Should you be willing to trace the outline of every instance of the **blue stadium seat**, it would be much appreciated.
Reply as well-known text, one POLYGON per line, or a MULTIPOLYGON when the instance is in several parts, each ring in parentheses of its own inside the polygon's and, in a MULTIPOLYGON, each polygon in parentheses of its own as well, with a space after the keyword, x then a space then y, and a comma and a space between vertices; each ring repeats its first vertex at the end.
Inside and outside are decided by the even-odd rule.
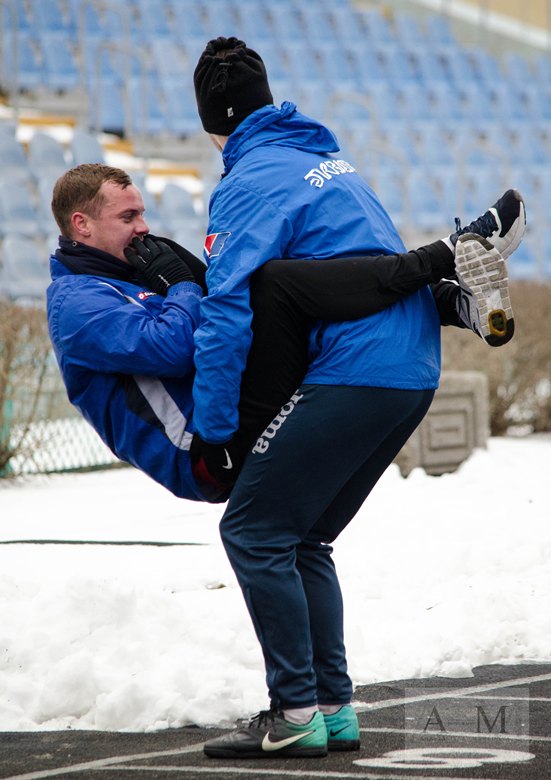
POLYGON ((436 84, 441 83, 445 85, 449 94, 450 86, 449 75, 442 58, 438 51, 430 48, 417 48, 408 50, 414 61, 419 80, 429 88, 433 87, 436 84))
POLYGON ((448 48, 456 46, 456 39, 452 29, 448 18, 441 14, 430 14, 427 18, 425 24, 425 33, 428 41, 432 42, 432 44, 448 48))
POLYGON ((345 48, 338 43, 327 41, 328 42, 314 44, 310 50, 310 56, 315 55, 320 64, 320 67, 324 77, 323 80, 327 86, 333 89, 357 89, 361 88, 362 84, 353 58, 345 48))
POLYGON ((362 13, 364 31, 367 38, 365 42, 367 46, 375 44, 382 46, 388 44, 396 44, 396 38, 388 20, 378 9, 371 9, 362 13))
POLYGON ((186 137, 203 131, 201 125, 198 115, 195 98, 191 90, 186 83, 181 80, 166 80, 162 83, 162 87, 166 102, 167 110, 166 114, 169 131, 175 135, 181 137, 186 137))
POLYGON ((47 287, 51 281, 46 257, 37 243, 33 238, 26 238, 19 235, 6 234, 2 242, 2 262, 0 266, 0 294, 13 301, 23 302, 44 302, 47 287))
POLYGON ((217 37, 222 34, 226 37, 236 36, 239 25, 239 15, 236 8, 231 4, 227 2, 217 2, 204 3, 205 21, 205 43, 209 39, 217 37))
POLYGON ((105 163, 105 154, 97 136, 85 130, 79 129, 75 129, 70 145, 70 149, 72 158, 72 165, 76 166, 85 163, 105 163))
MULTIPOLYGON (((463 87, 467 83, 477 83, 477 74, 473 62, 465 50, 457 48, 452 48, 448 49, 443 49, 440 54, 450 82, 455 85, 463 87)), ((482 84, 480 88, 482 92, 482 84)))
POLYGON ((41 38, 44 66, 44 83, 48 88, 61 91, 74 89, 80 82, 80 71, 71 47, 70 41, 66 34, 61 32, 42 31, 41 38))
POLYGON ((411 131, 409 122, 403 123, 398 121, 389 124, 383 129, 384 135, 385 145, 402 158, 404 167, 409 167, 417 164, 421 161, 417 150, 415 134, 411 131))
POLYGON ((168 182, 161 194, 159 208, 162 220, 165 223, 171 234, 175 233, 184 229, 191 231, 203 225, 206 220, 200 217, 195 210, 193 195, 177 183, 168 182))
POLYGON ((18 90, 32 91, 40 87, 45 82, 41 59, 42 57, 40 42, 28 32, 24 31, 16 33, 15 40, 10 30, 4 30, 0 55, 2 62, 1 71, 5 78, 7 87, 14 90, 16 78, 18 90), (17 71, 15 69, 16 55, 18 64, 17 71), (17 48, 17 56, 14 50, 14 43, 17 48))
POLYGON ((131 119, 126 116, 125 105, 125 91, 123 85, 118 81, 104 79, 92 93, 89 106, 88 119, 88 125, 96 131, 111 132, 121 136, 125 134, 127 125, 131 119))
POLYGON ((141 172, 134 171, 131 175, 132 181, 141 191, 144 202, 145 210, 144 217, 151 233, 158 236, 163 236, 172 237, 168 228, 162 218, 157 197, 147 188, 145 175, 141 172))
POLYGON ((301 24, 303 32, 308 40, 315 43, 334 43, 338 40, 332 18, 328 11, 314 5, 304 4, 300 11, 301 17, 301 24))
POLYGON ((73 25, 73 19, 72 15, 64 12, 59 0, 49 0, 46 2, 39 0, 34 0, 32 4, 32 21, 33 27, 38 34, 45 31, 56 32, 68 32, 75 29, 73 25))
POLYGON ((163 0, 142 0, 139 6, 139 20, 135 29, 134 37, 141 37, 146 44, 150 43, 153 38, 160 38, 169 39, 173 31, 167 13, 167 3, 163 0))
POLYGON ((410 53, 398 45, 387 45, 382 47, 378 47, 378 53, 383 65, 387 80, 392 83, 395 87, 402 87, 419 81, 419 76, 416 61, 410 53))
POLYGON ((30 184, 32 176, 27 156, 26 156, 22 146, 15 136, 8 133, 0 133, 0 181, 3 182, 21 183, 30 184))
POLYGON ((334 27, 335 35, 341 43, 346 46, 357 47, 360 55, 364 53, 366 33, 364 29, 363 16, 364 15, 348 4, 336 5, 331 4, 330 11, 334 27))
POLYGON ((67 164, 65 157, 65 152, 63 146, 52 136, 40 131, 34 133, 29 142, 28 158, 34 176, 38 179, 47 176, 56 176, 56 178, 66 170, 67 164))
POLYGON ((412 166, 405 172, 405 183, 407 190, 408 203, 410 208, 409 217, 411 226, 426 231, 435 231, 449 224, 450 215, 443 208, 443 202, 430 168, 423 166, 412 166))
POLYGON ((37 221, 39 229, 39 233, 45 236, 60 232, 52 213, 51 204, 53 189, 58 177, 55 173, 50 172, 43 175, 38 182, 37 187, 38 202, 37 221))
POLYGON ((287 4, 281 4, 277 3, 270 6, 269 13, 271 26, 274 37, 282 43, 289 43, 293 42, 303 44, 304 38, 300 17, 296 10, 287 4))
POLYGON ((174 19, 175 36, 177 40, 183 42, 191 38, 198 38, 202 40, 204 45, 207 39, 207 28, 201 5, 191 0, 177 0, 173 3, 172 8, 174 19))
POLYGON ((395 15, 393 22, 393 31, 399 45, 409 48, 423 48, 425 45, 425 32, 417 17, 405 12, 400 12, 395 15))
POLYGON ((391 216, 394 223, 399 230, 403 228, 408 215, 408 207, 406 201, 406 196, 405 189, 403 185, 403 171, 401 175, 394 171, 381 169, 375 180, 370 179, 369 171, 364 171, 369 183, 374 189, 382 204, 391 216))
POLYGON ((11 233, 33 238, 37 235, 38 229, 36 222, 36 212, 33 188, 23 183, 17 183, 3 178, 0 182, 0 234, 4 235, 11 233))
POLYGON ((154 37, 151 41, 151 52, 154 68, 162 82, 165 78, 177 79, 182 78, 182 74, 188 70, 188 65, 186 52, 185 48, 174 40, 167 39, 160 37, 154 37))
POLYGON ((520 86, 531 82, 534 78, 534 72, 527 57, 515 52, 503 52, 503 63, 506 79, 508 83, 520 86))
POLYGON ((504 74, 497 58, 481 48, 478 48, 469 50, 469 56, 479 81, 483 82, 489 87, 493 87, 504 82, 504 74))

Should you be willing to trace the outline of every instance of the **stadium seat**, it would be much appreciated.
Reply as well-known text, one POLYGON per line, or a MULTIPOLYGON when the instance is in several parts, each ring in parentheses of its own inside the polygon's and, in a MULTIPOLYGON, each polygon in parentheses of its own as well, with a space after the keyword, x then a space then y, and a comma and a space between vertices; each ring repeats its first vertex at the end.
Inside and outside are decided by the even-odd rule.
POLYGON ((144 173, 135 171, 131 173, 132 182, 140 189, 144 201, 145 211, 144 216, 145 220, 148 225, 150 232, 158 236, 163 236, 172 237, 170 230, 163 220, 160 210, 157 198, 146 186, 146 178, 144 173))
POLYGON ((318 44, 320 43, 327 44, 335 43, 338 41, 335 28, 331 16, 325 9, 317 7, 313 4, 305 4, 300 10, 301 26, 306 37, 310 42, 318 44))
POLYGON ((399 46, 410 48, 423 48, 425 45, 425 32, 418 18, 408 13, 400 12, 395 15, 393 22, 393 31, 399 46))
POLYGON ((30 184, 32 177, 28 159, 21 144, 14 135, 7 133, 0 133, 0 182, 15 183, 22 183, 30 184))
POLYGON ((367 39, 365 42, 367 46, 375 44, 379 45, 392 44, 396 44, 396 38, 387 18, 377 9, 369 9, 362 14, 364 31, 367 39))
POLYGON ((47 287, 50 282, 50 278, 47 260, 34 238, 26 238, 18 235, 6 234, 2 242, 1 250, 2 256, 2 263, 0 267, 0 293, 11 300, 20 302, 33 301, 44 301, 47 287))
POLYGON ((34 238, 38 231, 36 220, 36 211, 32 188, 24 183, 17 183, 3 178, 0 182, 0 235, 11 233, 34 238))
POLYGON ((203 41, 203 46, 207 39, 207 34, 206 21, 203 15, 201 5, 191 0, 178 0, 172 4, 173 20, 176 40, 183 43, 191 38, 197 38, 203 41))
POLYGON ((456 39, 452 29, 448 18, 441 14, 430 14, 427 18, 425 24, 425 33, 427 38, 427 42, 430 47, 430 44, 447 48, 456 46, 456 39))
POLYGON ((71 47, 70 41, 66 33, 60 32, 43 31, 40 36, 43 55, 43 71, 44 85, 53 90, 70 90, 76 88, 80 82, 80 71, 71 47))
POLYGON ((356 49, 360 55, 364 54, 365 42, 366 37, 363 24, 363 14, 347 4, 331 4, 330 12, 334 27, 335 36, 340 41, 342 45, 356 49))
POLYGON ((139 19, 134 36, 141 37, 146 44, 150 44, 153 38, 163 38, 166 40, 170 39, 173 31, 167 13, 168 7, 165 0, 141 0, 139 7, 139 19))
POLYGON ((35 31, 39 33, 46 31, 55 32, 63 32, 67 33, 74 29, 72 15, 64 12, 59 0, 49 0, 46 2, 39 0, 33 0, 32 5, 32 25, 35 31))
POLYGON ((131 119, 126 117, 125 104, 125 90, 119 82, 104 79, 92 93, 89 105, 88 122, 90 127, 97 131, 111 132, 121 136, 125 135, 127 124, 131 119))
POLYGON ((38 182, 37 187, 38 202, 37 219, 37 224, 41 235, 47 236, 56 233, 60 233, 52 213, 51 204, 53 189, 58 177, 55 173, 50 172, 43 175, 38 182))
POLYGON ((181 223, 185 221, 186 225, 194 221, 199 223, 200 220, 194 206, 194 200, 192 194, 181 186, 173 182, 168 182, 161 194, 159 210, 163 221, 166 225, 168 229, 174 232, 181 227, 181 223))
POLYGON ((83 163, 105 163, 105 155, 102 147, 97 137, 93 134, 81 129, 75 129, 70 145, 70 149, 72 158, 72 165, 79 165, 83 163))
POLYGON ((201 125, 198 115, 195 98, 190 88, 187 88, 180 78, 179 80, 166 80, 162 83, 162 87, 166 102, 167 109, 166 118, 168 125, 168 130, 177 137, 186 137, 203 131, 201 125))
POLYGON ((48 176, 58 176, 66 170, 67 166, 64 149, 60 143, 52 136, 40 131, 34 133, 30 140, 29 145, 28 158, 34 176, 38 179, 48 176))
POLYGON ((18 32, 15 36, 8 29, 3 31, 1 39, 1 47, 0 56, 2 65, 1 72, 7 88, 21 90, 34 91, 44 83, 44 76, 41 60, 42 56, 40 42, 25 31, 18 32), (17 70, 15 68, 16 56, 18 65, 17 70), (17 49, 17 56, 14 50, 15 45, 17 49))

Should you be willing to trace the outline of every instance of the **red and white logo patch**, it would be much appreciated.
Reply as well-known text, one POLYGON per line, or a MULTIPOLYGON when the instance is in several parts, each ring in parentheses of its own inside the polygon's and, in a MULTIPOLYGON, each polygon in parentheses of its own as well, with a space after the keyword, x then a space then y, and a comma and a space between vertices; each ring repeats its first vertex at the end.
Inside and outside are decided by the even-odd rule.
POLYGON ((209 258, 218 256, 221 252, 227 239, 231 234, 231 232, 224 232, 220 233, 216 233, 208 235, 205 240, 204 250, 209 258))

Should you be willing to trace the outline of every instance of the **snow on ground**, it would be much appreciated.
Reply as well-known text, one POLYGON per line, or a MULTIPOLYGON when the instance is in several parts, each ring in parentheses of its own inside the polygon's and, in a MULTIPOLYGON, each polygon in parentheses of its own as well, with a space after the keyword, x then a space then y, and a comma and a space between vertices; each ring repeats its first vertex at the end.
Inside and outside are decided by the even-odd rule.
MULTIPOLYGON (((119 470, 0 483, 0 583, 0 730, 79 728, 140 731, 191 724, 225 724, 267 706, 261 655, 238 587, 218 538, 217 523, 223 508, 179 500, 135 470, 119 470), (33 539, 102 541, 179 542, 169 546, 86 544, 11 544, 33 539)), ((477 451, 456 473, 434 478, 417 469, 406 479, 391 465, 354 521, 335 544, 335 558, 344 590, 349 669, 356 684, 413 677, 470 675, 477 664, 551 660, 551 521, 551 436, 491 439, 487 449, 477 451)))

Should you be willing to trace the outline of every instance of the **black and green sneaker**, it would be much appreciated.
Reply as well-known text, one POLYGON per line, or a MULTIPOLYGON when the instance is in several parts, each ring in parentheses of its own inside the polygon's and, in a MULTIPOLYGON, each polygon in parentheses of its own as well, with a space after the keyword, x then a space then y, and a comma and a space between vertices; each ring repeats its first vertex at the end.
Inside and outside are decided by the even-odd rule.
POLYGON ((336 713, 329 715, 324 715, 328 738, 328 749, 331 751, 346 751, 359 750, 360 746, 360 740, 359 725, 357 715, 352 705, 345 705, 339 709, 336 713))
POLYGON ((252 717, 247 726, 205 743, 204 752, 207 756, 217 758, 241 758, 322 757, 328 755, 327 734, 324 716, 317 711, 307 725, 299 725, 286 721, 281 713, 273 710, 265 710, 252 717))

